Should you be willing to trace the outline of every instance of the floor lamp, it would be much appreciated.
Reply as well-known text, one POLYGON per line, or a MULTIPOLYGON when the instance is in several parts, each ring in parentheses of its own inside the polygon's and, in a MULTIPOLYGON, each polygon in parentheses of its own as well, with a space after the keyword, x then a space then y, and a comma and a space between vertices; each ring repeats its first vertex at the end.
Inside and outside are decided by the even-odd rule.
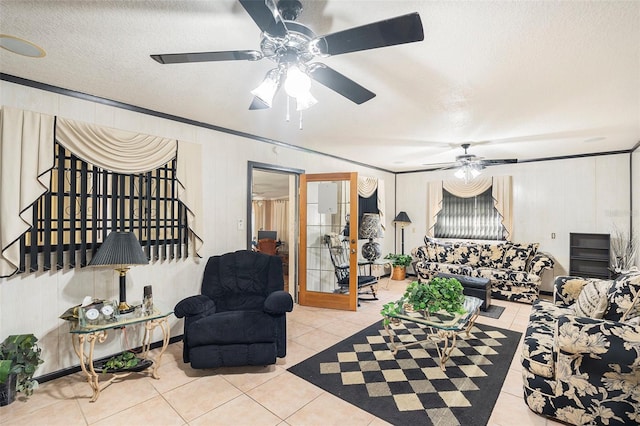
POLYGON ((130 265, 143 264, 148 264, 149 262, 136 236, 131 232, 121 232, 113 231, 107 237, 89 263, 90 266, 107 265, 117 265, 116 269, 119 273, 119 306, 118 308, 120 315, 135 310, 126 303, 126 274, 130 265))
POLYGON ((405 255, 404 254, 404 228, 410 224, 411 222, 406 212, 402 211, 397 214, 397 215, 393 222, 394 222, 395 225, 399 225, 401 228, 401 254, 405 255))

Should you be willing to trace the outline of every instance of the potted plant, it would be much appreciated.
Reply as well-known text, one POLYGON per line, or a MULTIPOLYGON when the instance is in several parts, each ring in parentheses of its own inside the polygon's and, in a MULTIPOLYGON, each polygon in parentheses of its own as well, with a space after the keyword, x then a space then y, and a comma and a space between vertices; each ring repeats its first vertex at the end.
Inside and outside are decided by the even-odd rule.
POLYGON ((23 334, 19 335, 9 335, 0 345, 0 405, 7 405, 14 401, 16 392, 23 392, 29 397, 38 386, 38 382, 33 379, 33 375, 40 364, 44 362, 41 357, 41 349, 37 344, 38 339, 32 334, 23 334))
POLYGON ((406 276, 406 267, 410 265, 412 261, 412 257, 409 255, 390 253, 384 258, 390 260, 393 268, 391 279, 396 280, 404 280, 406 276))
POLYGON ((428 282, 413 281, 407 287, 402 297, 398 300, 384 304, 381 313, 384 318, 384 323, 388 324, 391 317, 401 313, 407 308, 422 312, 425 317, 433 313, 441 311, 445 311, 450 314, 460 314, 464 313, 464 297, 462 284, 455 278, 435 277, 428 282))

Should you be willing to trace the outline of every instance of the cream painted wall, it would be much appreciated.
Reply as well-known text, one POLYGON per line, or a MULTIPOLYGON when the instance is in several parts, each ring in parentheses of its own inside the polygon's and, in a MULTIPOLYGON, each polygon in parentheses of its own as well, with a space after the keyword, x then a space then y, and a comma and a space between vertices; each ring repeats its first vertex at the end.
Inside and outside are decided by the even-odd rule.
MULTIPOLYGON (((246 219, 247 161, 253 161, 301 169, 309 173, 355 171, 361 174, 384 179, 386 195, 387 229, 393 229, 395 190, 394 175, 333 158, 281 147, 199 127, 184 124, 71 97, 0 81, 0 104, 131 131, 140 132, 194 142, 202 145, 203 195, 203 236, 202 259, 160 262, 151 265, 134 267, 128 272, 127 299, 131 302, 141 299, 144 285, 153 284, 154 303, 171 309, 181 298, 198 293, 203 268, 209 256, 239 249, 246 248, 246 230, 237 230, 237 219, 246 219)), ((0 338, 17 333, 34 333, 40 340, 45 362, 37 372, 37 376, 79 364, 73 352, 66 322, 57 318, 68 308, 77 304, 87 295, 105 299, 116 298, 118 293, 117 275, 110 269, 84 268, 22 275, 0 280, 0 338)), ((106 343, 97 347, 97 356, 105 356, 139 344, 137 337, 143 330, 128 329, 125 338, 119 333, 112 333, 106 343)), ((170 321, 172 336, 182 334, 183 321, 172 317, 170 321)), ((393 251, 393 237, 381 240, 383 252, 393 251)), ((160 340, 161 335, 156 332, 153 341, 160 340)))
MULTIPOLYGON (((539 242, 540 250, 551 254, 556 262, 553 272, 548 271, 544 274, 542 290, 551 291, 553 276, 567 274, 569 269, 569 233, 577 232, 610 233, 614 226, 628 233, 630 208, 629 195, 629 154, 613 155, 494 166, 485 169, 484 175, 513 175, 513 211, 514 223, 513 242, 539 242)), ((397 175, 397 209, 407 211, 413 223, 405 230, 405 252, 422 244, 426 229, 426 182, 452 178, 452 171, 439 171, 404 174, 397 175)))

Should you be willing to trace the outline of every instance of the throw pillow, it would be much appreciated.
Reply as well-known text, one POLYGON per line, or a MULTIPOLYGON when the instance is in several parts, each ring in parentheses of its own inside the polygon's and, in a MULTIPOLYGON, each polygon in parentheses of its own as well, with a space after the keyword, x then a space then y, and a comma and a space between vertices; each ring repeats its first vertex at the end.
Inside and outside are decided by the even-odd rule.
POLYGON ((590 280, 582 289, 576 301, 573 305, 574 315, 599 319, 603 318, 605 312, 608 306, 608 292, 612 284, 612 281, 598 280, 590 280))
POLYGON ((525 271, 528 261, 531 255, 532 249, 532 245, 523 246, 520 244, 511 244, 506 250, 504 255, 503 260, 502 268, 517 271, 525 271))
POLYGON ((640 296, 637 294, 640 293, 640 272, 631 272, 633 273, 624 274, 616 278, 608 293, 609 303, 609 307, 603 318, 614 321, 628 321, 636 317, 640 316, 640 296))
POLYGON ((492 244, 488 243, 486 244, 482 244, 480 248, 480 259, 477 266, 482 267, 486 267, 496 269, 502 268, 503 259, 505 250, 510 243, 500 244, 492 244))

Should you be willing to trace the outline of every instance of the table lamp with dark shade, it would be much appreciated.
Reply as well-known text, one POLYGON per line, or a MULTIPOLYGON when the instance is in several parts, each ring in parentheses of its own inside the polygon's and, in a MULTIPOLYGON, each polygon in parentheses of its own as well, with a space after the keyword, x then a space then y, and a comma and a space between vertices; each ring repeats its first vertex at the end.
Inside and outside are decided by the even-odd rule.
POLYGON ((373 262, 381 256, 381 249, 379 244, 372 239, 377 238, 381 238, 384 236, 382 231, 379 214, 368 213, 364 213, 361 220, 358 235, 358 239, 368 239, 369 241, 363 244, 361 251, 364 258, 371 262, 373 262))
POLYGON ((112 231, 107 237, 89 263, 89 266, 110 265, 117 265, 116 269, 119 273, 119 311, 121 314, 133 311, 133 308, 128 305, 126 301, 126 274, 130 265, 148 264, 149 262, 138 240, 133 232, 124 232, 112 231))
POLYGON ((410 224, 411 224, 411 221, 408 216, 406 212, 402 211, 397 214, 397 215, 393 222, 394 222, 395 225, 399 225, 401 228, 401 254, 405 255, 404 254, 404 228, 410 224))

